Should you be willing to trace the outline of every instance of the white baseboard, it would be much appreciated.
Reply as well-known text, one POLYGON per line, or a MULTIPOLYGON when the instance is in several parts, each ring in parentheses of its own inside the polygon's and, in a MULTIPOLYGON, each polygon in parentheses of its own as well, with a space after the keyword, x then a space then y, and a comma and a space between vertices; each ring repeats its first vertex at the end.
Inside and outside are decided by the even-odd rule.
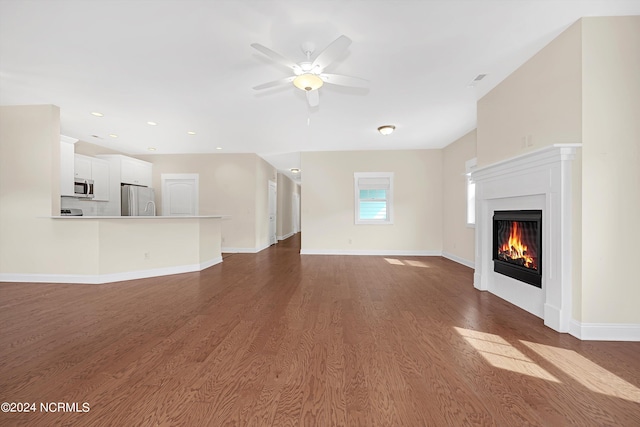
POLYGON ((227 247, 222 247, 221 250, 222 253, 257 253, 267 248, 271 245, 267 245, 259 248, 249 248, 227 247))
POLYGON ((441 256, 441 251, 423 251, 401 250, 346 250, 318 249, 320 250, 312 249, 301 249, 300 254, 305 255, 362 255, 385 256, 441 256))
POLYGON ((446 258, 453 261, 466 266, 473 269, 475 268, 475 264, 474 262, 443 251, 442 253, 442 257, 446 258))
POLYGON ((102 284, 130 280, 162 276, 191 272, 200 271, 222 262, 222 257, 217 257, 210 260, 197 264, 167 267, 154 269, 115 273, 91 275, 63 274, 0 274, 0 282, 39 283, 59 283, 82 284, 102 284))
POLYGON ((292 232, 282 236, 277 236, 277 240, 285 240, 291 237, 296 233, 292 232))
POLYGON ((640 341, 640 324, 595 323, 583 323, 572 319, 569 326, 569 333, 577 338, 582 340, 607 341, 640 341))

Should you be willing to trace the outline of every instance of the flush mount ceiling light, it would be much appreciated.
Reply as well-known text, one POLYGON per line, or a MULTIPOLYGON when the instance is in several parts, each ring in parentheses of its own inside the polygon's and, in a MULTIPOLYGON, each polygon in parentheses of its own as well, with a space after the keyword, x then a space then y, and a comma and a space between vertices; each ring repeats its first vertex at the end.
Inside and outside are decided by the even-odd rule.
POLYGON ((154 147, 148 147, 147 150, 150 151, 156 151, 156 148, 154 147))
POLYGON ((306 91, 310 91, 319 89, 324 83, 322 79, 317 75, 310 73, 304 73, 294 78, 293 83, 296 87, 302 90, 306 91))
POLYGON ((152 126, 156 126, 157 124, 157 123, 152 121, 148 121, 147 124, 152 126))
POLYGON ((102 113, 96 112, 91 112, 91 114, 97 117, 103 117, 104 115, 102 113))
POLYGON ((195 135, 197 133, 193 131, 188 131, 187 134, 191 135, 195 135))
POLYGON ((291 168, 290 170, 293 174, 297 174, 300 173, 300 169, 298 168, 291 168))
POLYGON ((388 135, 392 133, 395 129, 395 126, 393 125, 384 125, 377 128, 377 130, 383 135, 388 135))
POLYGON ((112 138, 118 138, 118 135, 116 134, 110 134, 108 135, 112 138))

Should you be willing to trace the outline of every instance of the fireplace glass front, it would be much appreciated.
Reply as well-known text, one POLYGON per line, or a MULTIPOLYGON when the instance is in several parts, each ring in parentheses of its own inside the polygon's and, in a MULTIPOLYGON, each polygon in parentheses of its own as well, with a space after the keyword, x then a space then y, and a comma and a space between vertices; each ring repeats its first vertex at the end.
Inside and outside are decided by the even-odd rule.
POLYGON ((541 247, 542 231, 542 210, 519 210, 517 211, 495 211, 493 218, 493 251, 494 271, 540 288, 542 287, 541 263, 542 259, 541 247))

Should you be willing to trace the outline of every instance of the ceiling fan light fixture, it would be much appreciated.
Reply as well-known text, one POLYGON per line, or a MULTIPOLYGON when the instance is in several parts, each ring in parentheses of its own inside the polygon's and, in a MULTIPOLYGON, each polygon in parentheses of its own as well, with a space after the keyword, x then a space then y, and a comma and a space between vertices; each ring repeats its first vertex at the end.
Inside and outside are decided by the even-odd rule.
POLYGON ((377 128, 377 130, 383 135, 388 135, 392 133, 395 129, 395 126, 393 125, 384 125, 377 128))
POLYGON ((293 84, 298 88, 305 91, 310 91, 319 89, 324 83, 322 79, 317 75, 310 73, 306 73, 299 75, 293 80, 293 84))

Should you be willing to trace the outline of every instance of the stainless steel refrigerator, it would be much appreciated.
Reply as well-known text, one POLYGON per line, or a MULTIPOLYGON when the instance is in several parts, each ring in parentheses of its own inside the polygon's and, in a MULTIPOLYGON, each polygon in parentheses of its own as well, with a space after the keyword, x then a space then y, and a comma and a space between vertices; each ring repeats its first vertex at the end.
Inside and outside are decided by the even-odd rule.
POLYGON ((132 185, 121 185, 121 216, 155 216, 156 210, 154 199, 154 189, 152 188, 132 185))

